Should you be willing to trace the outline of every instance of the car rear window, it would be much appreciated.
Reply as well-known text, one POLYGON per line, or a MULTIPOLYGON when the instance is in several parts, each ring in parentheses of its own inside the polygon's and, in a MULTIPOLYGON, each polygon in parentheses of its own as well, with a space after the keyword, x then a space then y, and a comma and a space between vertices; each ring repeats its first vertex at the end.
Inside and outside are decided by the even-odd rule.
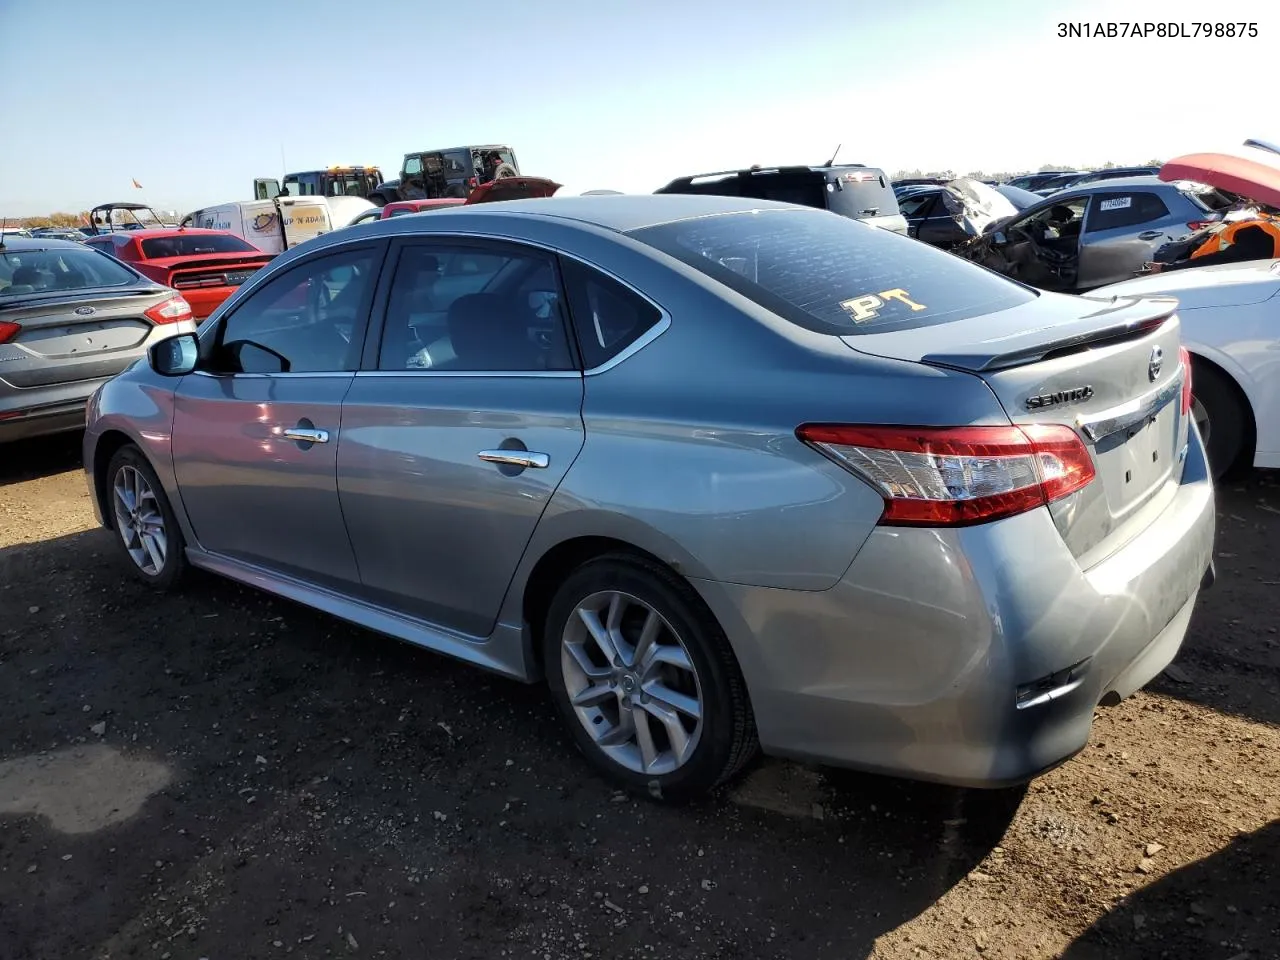
POLYGON ((856 219, 863 218, 892 216, 900 214, 898 200, 887 177, 879 170, 872 168, 833 172, 831 180, 825 184, 827 195, 826 207, 833 212, 856 219))
POLYGON ((974 264, 911 239, 843 217, 819 212, 774 209, 688 219, 635 230, 629 235, 685 263, 771 311, 809 330, 838 335, 876 333, 933 326, 1009 308, 1034 299, 1035 292, 974 264))
POLYGON ((143 257, 152 259, 220 253, 255 253, 260 251, 246 241, 232 235, 203 234, 187 234, 145 239, 141 241, 143 257))
POLYGON ((90 249, 68 249, 53 250, 7 251, 0 253, 0 297, 104 287, 125 286, 140 281, 136 274, 109 256, 90 249))

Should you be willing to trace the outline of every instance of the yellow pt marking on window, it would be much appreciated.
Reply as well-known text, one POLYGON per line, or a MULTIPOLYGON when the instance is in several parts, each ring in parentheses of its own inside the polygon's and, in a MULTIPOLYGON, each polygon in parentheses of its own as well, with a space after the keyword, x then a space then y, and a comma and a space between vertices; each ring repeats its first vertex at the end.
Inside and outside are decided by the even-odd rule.
POLYGON ((909 307, 914 312, 925 310, 927 306, 911 300, 907 291, 899 288, 873 293, 845 300, 839 305, 847 312, 857 324, 876 318, 889 301, 897 301, 909 307))

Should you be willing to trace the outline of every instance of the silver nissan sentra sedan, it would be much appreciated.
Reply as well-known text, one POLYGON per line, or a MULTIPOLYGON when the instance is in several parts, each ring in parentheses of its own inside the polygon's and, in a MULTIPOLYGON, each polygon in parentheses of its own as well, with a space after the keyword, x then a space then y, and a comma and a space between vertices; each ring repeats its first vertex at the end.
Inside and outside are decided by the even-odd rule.
POLYGON ((1202 444, 1189 416, 1190 382, 1172 299, 1092 300, 1038 292, 925 245, 823 210, 708 196, 596 196, 507 202, 385 220, 331 233, 277 257, 191 334, 171 338, 93 396, 83 451, 94 503, 134 575, 159 588, 171 588, 191 564, 523 681, 544 680, 586 758, 621 785, 672 798, 714 788, 763 752, 963 785, 998 786, 1027 780, 1083 748, 1096 705, 1116 702, 1148 682, 1178 654, 1200 588, 1213 580, 1214 497, 1202 444))

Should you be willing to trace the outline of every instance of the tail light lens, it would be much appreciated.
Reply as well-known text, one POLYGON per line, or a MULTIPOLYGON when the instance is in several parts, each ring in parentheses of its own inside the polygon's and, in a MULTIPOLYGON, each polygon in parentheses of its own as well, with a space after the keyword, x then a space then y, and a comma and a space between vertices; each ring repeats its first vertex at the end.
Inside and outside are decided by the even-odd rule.
POLYGON ((156 324, 169 324, 192 318, 193 314, 189 304, 181 295, 175 295, 143 312, 145 316, 156 324))
POLYGON ((1186 347, 1178 347, 1178 359, 1183 362, 1183 416, 1187 416, 1192 410, 1192 356, 1186 347))
POLYGON ((930 526, 968 526, 1027 512, 1062 498, 1090 483, 1096 475, 1091 455, 1076 432, 1066 425, 1040 425, 955 428, 810 424, 799 427, 797 437, 877 488, 886 503, 881 525, 930 526))
POLYGON ((1191 232, 1197 232, 1207 227, 1214 225, 1217 222, 1213 220, 1203 220, 1199 221, 1191 221, 1186 224, 1188 228, 1191 232))
POLYGON ((0 344, 7 343, 15 337, 21 328, 19 324, 6 321, 0 321, 0 344))

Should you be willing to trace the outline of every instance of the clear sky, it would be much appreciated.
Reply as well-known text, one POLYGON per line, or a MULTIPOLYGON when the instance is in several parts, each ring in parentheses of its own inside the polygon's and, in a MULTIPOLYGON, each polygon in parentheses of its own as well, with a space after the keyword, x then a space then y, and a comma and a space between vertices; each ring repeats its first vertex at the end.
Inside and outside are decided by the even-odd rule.
POLYGON ((0 0, 0 213, 17 216, 80 210, 108 200, 136 200, 179 211, 251 196, 251 178, 288 170, 342 163, 376 164, 393 177, 404 151, 490 141, 511 144, 525 173, 556 178, 571 192, 602 188, 648 192, 677 175, 763 163, 822 162, 843 142, 840 159, 885 167, 996 171, 1062 164, 1136 163, 1258 138, 1280 141, 1280 117, 1274 102, 1280 11, 1278 0, 1058 0, 829 0, 823 3, 769 0, 378 0, 0 0), (1258 37, 1229 39, 1062 39, 1056 35, 1061 21, 1256 22, 1258 37), (1214 87, 1228 77, 1236 89, 1214 87))

